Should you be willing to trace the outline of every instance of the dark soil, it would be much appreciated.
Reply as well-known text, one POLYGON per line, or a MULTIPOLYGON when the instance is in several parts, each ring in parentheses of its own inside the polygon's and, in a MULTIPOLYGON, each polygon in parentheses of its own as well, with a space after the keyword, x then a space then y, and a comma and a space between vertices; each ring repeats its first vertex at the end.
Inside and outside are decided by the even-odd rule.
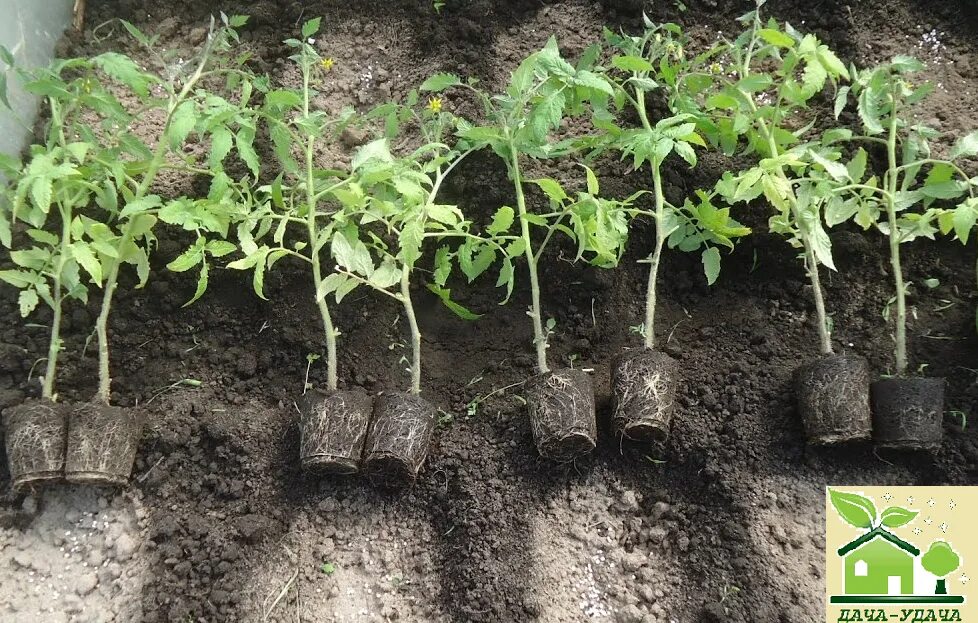
POLYGON ((929 450, 940 446, 943 433, 944 394, 945 378, 893 378, 876 381, 872 386, 873 418, 874 441, 881 447, 896 449, 917 450, 929 450))
MULTIPOLYGON (((955 416, 944 417, 944 440, 934 453, 877 455, 869 443, 833 450, 807 448, 792 386, 793 370, 817 354, 813 307, 802 265, 782 238, 766 233, 767 209, 758 203, 736 215, 756 231, 727 258, 717 285, 705 286, 698 257, 667 251, 662 270, 660 327, 680 375, 670 442, 661 452, 620 442, 603 430, 596 451, 572 464, 555 464, 537 455, 519 385, 534 374, 525 283, 504 308, 488 285, 452 287, 466 306, 486 314, 478 323, 461 322, 422 289, 416 293, 424 345, 425 397, 441 412, 428 459, 414 487, 400 494, 382 493, 361 479, 333 480, 302 475, 294 399, 302 392, 307 354, 323 351, 309 275, 283 259, 266 278, 267 302, 250 294, 250 277, 214 269, 206 299, 182 309, 194 288, 194 276, 169 274, 162 267, 182 250, 179 238, 163 235, 147 289, 120 288, 111 327, 117 404, 142 406, 151 417, 136 459, 133 487, 147 509, 148 569, 141 602, 144 621, 252 621, 296 570, 280 614, 318 607, 301 620, 367 621, 396 616, 409 621, 697 621, 804 622, 821 620, 824 487, 829 484, 975 484, 978 479, 978 434, 955 416), (342 605, 373 564, 374 551, 398 582, 384 580, 387 614, 363 615, 342 605), (328 578, 318 565, 338 560, 348 563, 328 578), (198 379, 201 387, 162 390, 182 379, 198 379)), ((244 37, 256 54, 256 67, 283 81, 294 77, 281 42, 310 16, 326 16, 317 45, 337 59, 336 84, 316 104, 331 111, 347 103, 365 105, 403 94, 435 70, 454 70, 499 87, 519 60, 556 34, 570 58, 600 38, 601 25, 637 29, 642 21, 632 3, 450 1, 438 17, 427 2, 303 2, 282 0, 145 3, 134 0, 89 0, 88 25, 122 17, 155 34, 167 50, 188 50, 202 42, 206 17, 219 9, 254 16, 244 37)), ((975 4, 960 0, 855 3, 770 1, 768 13, 817 34, 845 58, 868 64, 898 52, 922 55, 939 87, 922 120, 951 132, 978 126, 972 95, 978 87, 975 4), (934 29, 940 45, 921 38, 934 29)), ((600 416, 609 416, 610 361, 625 347, 640 345, 629 327, 642 321, 646 267, 636 263, 653 247, 652 225, 639 223, 621 269, 608 273, 569 263, 574 251, 556 247, 545 260, 544 312, 558 321, 550 350, 551 361, 591 370, 600 416)), ((974 244, 921 241, 907 246, 904 263, 912 288, 911 357, 914 366, 948 379, 946 410, 973 414, 977 403, 974 244)), ((838 272, 823 276, 838 351, 865 356, 877 376, 892 367, 890 330, 880 318, 891 293, 885 240, 877 234, 842 229, 832 234, 838 272)), ((404 325, 393 302, 356 291, 338 310, 341 388, 378 392, 403 386, 404 325)), ((43 312, 25 329, 12 291, 4 287, 0 292, 0 407, 13 407, 39 391, 27 374, 46 348, 43 312)), ((477 217, 513 201, 505 170, 491 155, 478 154, 448 184, 465 211, 477 217)), ((719 0, 646 3, 651 18, 682 22, 702 45, 736 29, 734 19, 754 3, 719 0)), ((94 389, 95 354, 83 350, 96 310, 94 304, 68 309, 61 394, 69 400, 87 400, 94 389)), ((665 174, 671 201, 712 183, 731 163, 706 155, 695 172, 679 165, 665 174)), ((115 25, 66 39, 64 50, 77 53, 118 47, 136 53, 115 25)), ((602 190, 622 197, 649 184, 642 174, 626 174, 623 163, 601 162, 602 190)), ((0 491, 7 491, 6 456, 0 456, 0 491)), ((313 366, 311 381, 319 387, 326 377, 322 366, 313 366)), ((445 105, 470 113, 467 103, 449 97, 445 105)))
POLYGON ((870 386, 871 380, 868 362, 862 356, 828 355, 801 366, 796 373, 795 388, 800 416, 810 443, 819 444, 842 443, 869 439, 872 431, 872 414, 870 406, 870 386))

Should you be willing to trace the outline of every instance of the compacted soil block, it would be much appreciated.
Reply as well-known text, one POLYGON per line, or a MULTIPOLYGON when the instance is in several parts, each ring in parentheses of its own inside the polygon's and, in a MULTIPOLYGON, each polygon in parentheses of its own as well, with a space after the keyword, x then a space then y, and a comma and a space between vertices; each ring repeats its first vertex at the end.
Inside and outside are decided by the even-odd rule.
POLYGON ((924 450, 937 448, 941 444, 945 382, 943 378, 895 378, 879 380, 871 385, 874 414, 873 425, 874 439, 878 446, 891 449, 924 450))
POLYGON ((872 422, 870 403, 870 374, 868 362, 862 356, 828 355, 798 368, 795 375, 795 385, 799 412, 810 444, 825 445, 867 439, 871 434, 872 422))
POLYGON ((68 437, 65 473, 67 481, 82 484, 121 486, 128 482, 144 424, 140 410, 123 408, 91 403, 79 405, 70 410, 68 418, 68 437))
POLYGON ((384 393, 375 400, 373 417, 364 452, 364 469, 373 481, 383 485, 411 484, 415 481, 427 455, 436 419, 436 408, 419 396, 404 392, 384 393))
POLYGON ((352 474, 358 472, 372 409, 372 398, 362 391, 333 391, 328 393, 312 392, 306 394, 300 402, 300 461, 303 468, 333 474, 352 474))
POLYGON ((531 427, 535 444, 541 456, 558 461, 569 461, 596 448, 597 429, 593 388, 590 376, 585 371, 574 369, 562 369, 534 376, 526 382, 525 391, 531 427))
POLYGON ((637 441, 661 443, 667 439, 674 408, 676 389, 679 375, 677 362, 666 353, 652 350, 637 350, 624 353, 613 362, 612 381, 612 404, 614 429, 617 435, 637 441))
POLYGON ((29 400, 25 403, 5 409, 3 420, 7 455, 12 485, 15 489, 60 480, 64 474, 67 425, 64 406, 45 400, 29 400))

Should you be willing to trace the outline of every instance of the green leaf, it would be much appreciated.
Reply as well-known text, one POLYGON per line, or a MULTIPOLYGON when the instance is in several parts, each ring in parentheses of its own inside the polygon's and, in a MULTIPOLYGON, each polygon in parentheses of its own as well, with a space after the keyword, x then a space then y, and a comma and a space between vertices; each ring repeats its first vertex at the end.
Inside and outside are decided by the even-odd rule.
POLYGON ((236 251, 236 246, 231 242, 220 240, 207 242, 206 249, 211 256, 218 258, 228 255, 236 251))
POLYGON ((196 125, 197 119, 194 103, 190 101, 183 101, 174 111, 171 117, 170 122, 166 132, 171 149, 176 151, 181 150, 184 143, 196 125))
POLYGON ((305 22, 302 27, 301 31, 303 39, 307 39, 315 35, 319 31, 321 22, 321 17, 316 17, 305 22))
POLYGON ((82 242, 74 242, 70 247, 72 255, 78 263, 91 277, 94 282, 100 286, 103 278, 101 263, 97 259, 89 246, 82 242))
POLYGON ((844 521, 858 528, 871 529, 876 520, 876 507, 870 499, 858 494, 829 489, 830 501, 844 521))
POLYGON ((779 47, 790 48, 794 46, 795 40, 787 34, 772 28, 759 29, 758 33, 763 40, 768 43, 779 47))
POLYGON ((610 83, 602 77, 590 71, 584 70, 577 72, 572 81, 575 85, 603 93, 609 96, 614 96, 614 90, 610 83))
POLYGON ((837 92, 834 103, 834 116, 837 120, 847 104, 848 95, 850 91, 850 86, 842 86, 837 92))
POLYGON ((716 247, 707 247, 702 254, 702 262, 708 285, 713 285, 719 276, 721 268, 721 259, 719 251, 716 247))
POLYGON ((621 70, 632 72, 647 72, 653 70, 653 65, 645 59, 637 56, 624 55, 622 56, 615 56, 612 60, 612 65, 621 70))
POLYGON ((970 158, 978 155, 978 129, 956 141, 948 157, 952 160, 959 158, 970 158))
POLYGON ((461 85, 463 81, 457 76, 450 73, 436 73, 424 81, 418 89, 423 92, 440 92, 454 86, 461 85))
POLYGON ((195 245, 183 253, 167 265, 168 269, 173 272, 185 272, 200 263, 203 259, 200 246, 195 245))
POLYGON ((463 306, 451 300, 451 290, 439 287, 434 284, 427 284, 427 288, 432 292, 436 294, 444 305, 459 317, 466 320, 476 320, 482 316, 472 312, 463 306))
POLYGON ((490 225, 487 228, 487 232, 492 235, 497 235, 508 231, 515 219, 515 213, 512 207, 504 206, 497 210, 490 225))
POLYGON ((211 149, 209 157, 210 166, 215 169, 220 169, 224 160, 231 151, 233 144, 233 136, 230 130, 226 127, 222 125, 215 129, 211 134, 211 149))
POLYGON ((33 289, 28 289, 20 292, 18 300, 21 316, 26 318, 37 306, 39 301, 37 292, 33 289))
POLYGON ((850 177, 846 166, 838 162, 830 161, 813 150, 809 150, 809 154, 817 164, 821 165, 832 178, 837 181, 846 181, 850 177))
POLYGON ((149 95, 148 86, 155 81, 153 77, 141 71, 134 61, 125 55, 113 52, 107 52, 93 58, 93 62, 101 68, 110 77, 126 85, 143 98, 149 95))
POLYGON ((241 128, 235 135, 235 142, 238 152, 238 157, 246 164, 253 175, 257 178, 259 177, 261 168, 260 160, 253 146, 253 142, 255 137, 255 131, 249 128, 241 128))
POLYGON ((351 169, 355 171, 359 170, 367 163, 372 160, 378 160, 382 162, 393 162, 393 157, 390 152, 387 138, 374 140, 358 149, 353 158, 351 164, 351 169))
POLYGON ((396 266, 391 262, 384 262, 372 273, 369 279, 370 285, 381 290, 385 290, 400 282, 402 275, 402 269, 396 266))
POLYGON ((910 522, 918 515, 918 511, 915 511, 899 507, 889 507, 882 511, 880 518, 880 524, 887 527, 892 528, 903 526, 910 522))
POLYGON ((550 178, 542 178, 533 180, 532 183, 536 184, 551 200, 558 204, 561 204, 569 198, 558 181, 550 178))
POLYGON ((773 81, 770 75, 764 74, 752 74, 740 80, 737 84, 737 88, 749 93, 752 93, 765 90, 772 85, 773 81))
POLYGON ((207 262, 202 262, 197 284, 194 295, 181 307, 186 307, 192 304, 201 298, 207 289, 209 280, 209 270, 207 262))
POLYGON ((124 219, 162 206, 161 198, 157 195, 149 195, 144 197, 127 202, 119 216, 124 219))

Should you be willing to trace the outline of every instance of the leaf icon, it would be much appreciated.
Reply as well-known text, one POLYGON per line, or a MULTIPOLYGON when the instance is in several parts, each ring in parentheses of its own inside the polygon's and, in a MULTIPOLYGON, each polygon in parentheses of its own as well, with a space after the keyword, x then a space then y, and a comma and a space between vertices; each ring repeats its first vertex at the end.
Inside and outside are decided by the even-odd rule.
POLYGON ((870 529, 876 519, 876 509, 874 503, 869 499, 861 495, 829 489, 830 500, 843 520, 856 527, 870 529))
POLYGON ((918 511, 909 510, 901 507, 888 507, 881 513, 880 520, 881 525, 891 528, 900 527, 910 522, 918 515, 918 511))

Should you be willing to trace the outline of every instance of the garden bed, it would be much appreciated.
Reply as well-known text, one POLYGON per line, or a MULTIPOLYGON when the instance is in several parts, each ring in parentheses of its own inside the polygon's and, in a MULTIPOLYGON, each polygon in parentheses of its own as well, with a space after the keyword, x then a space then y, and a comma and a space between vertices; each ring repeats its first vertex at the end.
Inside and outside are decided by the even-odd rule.
MULTIPOLYGON (((609 364, 637 338, 628 328, 643 321, 647 267, 635 261, 648 255, 654 242, 652 226, 638 223, 621 267, 613 273, 565 262, 575 251, 552 245, 542 295, 545 311, 557 321, 548 352, 554 367, 592 368, 600 437, 595 453, 564 465, 538 457, 519 384, 535 374, 526 280, 519 280, 512 303, 498 308, 498 290, 450 283, 460 302, 485 316, 476 322, 461 321, 419 286, 415 298, 425 352, 424 397, 439 410, 432 448, 415 486, 389 493, 362 479, 302 475, 295 399, 303 392, 308 353, 322 353, 322 330, 306 272, 289 262, 265 277, 266 302, 251 294, 251 275, 215 268, 206 298, 186 309, 196 279, 162 269, 186 246, 178 237, 162 239, 147 290, 120 289, 110 330, 115 360, 115 404, 142 407, 147 419, 131 485, 141 520, 124 522, 141 544, 125 571, 127 590, 109 590, 113 577, 96 576, 100 599, 130 600, 137 585, 143 621, 267 620, 402 621, 820 621, 823 617, 823 497, 826 484, 974 484, 978 478, 978 436, 955 415, 945 416, 943 445, 933 454, 876 453, 871 444, 810 449, 795 408, 792 371, 812 354, 814 306, 796 252, 767 230, 768 209, 753 205, 736 216, 755 231, 739 243, 713 288, 703 284, 699 255, 665 253, 660 273, 659 348, 676 360, 680 372, 669 439, 662 449, 612 440, 609 364)), ((631 4, 449 2, 438 16, 426 2, 344 4, 291 2, 173 2, 148 9, 133 0, 90 2, 86 34, 67 36, 62 51, 77 54, 113 49, 123 40, 121 28, 101 23, 119 16, 160 37, 159 47, 188 51, 202 43, 209 11, 252 14, 243 39, 275 80, 295 81, 282 40, 295 34, 304 19, 325 16, 316 46, 336 61, 329 93, 315 103, 334 112, 345 104, 376 104, 409 91, 438 69, 479 77, 489 89, 502 86, 517 63, 556 34, 565 57, 574 58, 599 37, 601 26, 641 28, 631 4)), ((904 0, 848 8, 840 3, 769 2, 767 13, 818 35, 847 61, 878 62, 898 53, 917 54, 937 88, 927 123, 957 133, 978 126, 977 18, 964 0, 922 4, 904 0)), ((977 406, 974 247, 945 240, 910 244, 904 253, 908 281, 938 285, 913 290, 910 364, 947 379, 946 410, 972 414, 977 406)), ((887 372, 893 344, 880 315, 891 294, 886 239, 843 226, 832 233, 838 273, 822 277, 838 344, 868 359, 874 375, 887 372)), ((340 388, 372 392, 404 390, 407 333, 395 300, 360 289, 338 311, 340 388)), ((0 291, 0 409, 38 393, 27 372, 47 348, 44 328, 23 328, 12 288, 0 291)), ((487 153, 471 156, 446 183, 448 193, 467 213, 484 218, 515 198, 503 164, 487 153)), ((656 2, 650 17, 681 22, 701 46, 736 28, 733 19, 751 7, 739 2, 656 2)), ((61 397, 88 401, 97 361, 79 356, 98 309, 96 300, 67 312, 61 397)), ((29 587, 22 567, 11 562, 25 526, 53 519, 10 494, 0 506, 0 585, 29 587)), ((664 170, 666 197, 675 202, 696 188, 711 185, 731 164, 709 155, 694 172, 672 162, 664 170)), ((622 198, 649 183, 622 163, 599 162, 603 192, 622 198)), ((77 489, 46 493, 39 503, 71 505, 77 489)), ((345 159, 359 137, 348 134, 334 157, 345 159)), ((325 380, 325 367, 313 364, 309 381, 319 387, 325 380)), ((161 181, 160 191, 191 186, 185 178, 161 181)), ((19 616, 39 616, 32 602, 19 600, 19 616)), ((5 457, 0 456, 0 491, 9 491, 5 457)), ((549 175, 578 179, 580 172, 564 166, 549 175)), ((112 609, 100 601, 91 616, 100 621, 112 609)), ((43 588, 35 605, 47 609, 52 596, 43 588)), ((448 95, 445 105, 476 109, 448 95)))

